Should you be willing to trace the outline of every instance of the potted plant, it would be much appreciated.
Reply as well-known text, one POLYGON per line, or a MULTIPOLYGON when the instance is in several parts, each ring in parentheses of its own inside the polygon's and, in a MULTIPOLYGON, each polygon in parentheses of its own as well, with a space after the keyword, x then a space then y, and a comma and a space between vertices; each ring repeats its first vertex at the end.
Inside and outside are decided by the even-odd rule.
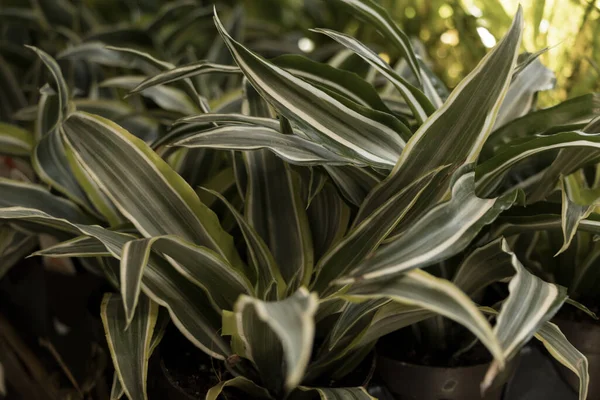
MULTIPOLYGON (((109 228, 76 220, 72 216, 80 207, 46 193, 43 202, 28 203, 34 188, 19 186, 16 199, 2 204, 0 219, 18 225, 35 224, 69 240, 37 253, 57 257, 101 257, 103 271, 121 292, 107 294, 102 304, 102 318, 116 373, 112 396, 147 397, 148 359, 161 340, 168 319, 192 343, 214 359, 227 378, 208 391, 206 398, 217 398, 224 389, 242 391, 247 398, 339 397, 370 398, 362 386, 370 373, 349 383, 345 378, 372 352, 378 337, 438 314, 458 322, 474 334, 494 357, 482 384, 486 389, 523 344, 536 334, 560 361, 574 368, 582 378, 581 393, 584 398, 587 387, 585 361, 548 320, 566 299, 565 290, 531 275, 520 263, 504 239, 472 244, 480 232, 504 211, 522 200, 518 191, 503 187, 503 192, 477 196, 478 185, 473 167, 514 77, 521 30, 521 12, 507 35, 444 103, 432 88, 431 79, 396 26, 372 2, 343 1, 373 24, 404 54, 416 85, 409 83, 356 39, 336 32, 323 32, 355 52, 390 81, 402 96, 393 112, 366 81, 340 69, 297 57, 266 61, 232 38, 217 17, 216 26, 238 67, 202 62, 175 69, 137 50, 92 48, 93 54, 140 61, 168 71, 144 80, 127 81, 135 93, 179 80, 191 102, 200 99, 189 77, 214 71, 244 74, 243 96, 220 104, 220 112, 206 112, 182 119, 183 124, 149 145, 111 120, 82 110, 70 97, 59 67, 44 53, 38 52, 52 71, 60 104, 55 132, 59 142, 85 180, 84 193, 120 219, 109 228), (196 192, 177 171, 191 151, 204 148, 243 151, 242 155, 220 152, 233 183, 226 196, 215 190, 196 192), (469 295, 500 279, 510 279, 509 292, 498 310, 478 307, 469 295), (453 282, 420 269, 461 254, 467 254, 453 282), (492 254, 499 271, 481 271, 479 261, 492 254), (220 219, 206 204, 223 203, 220 219), (494 329, 485 316, 497 313, 494 329), (526 296, 533 286, 538 296, 526 296)), ((479 182, 499 184, 503 180, 483 179, 479 182)))

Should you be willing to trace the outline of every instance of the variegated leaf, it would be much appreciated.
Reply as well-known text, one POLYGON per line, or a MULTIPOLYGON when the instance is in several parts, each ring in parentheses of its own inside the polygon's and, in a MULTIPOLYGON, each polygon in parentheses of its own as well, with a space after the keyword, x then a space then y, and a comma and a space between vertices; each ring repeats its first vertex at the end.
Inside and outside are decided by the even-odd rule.
POLYGON ((215 17, 217 28, 244 74, 259 93, 283 115, 313 139, 333 151, 371 165, 390 168, 396 161, 404 145, 399 133, 360 111, 364 111, 349 104, 343 104, 316 87, 267 61, 259 57, 231 38, 224 29, 219 20, 215 17))
POLYGON ((276 393, 289 393, 299 385, 303 377, 311 355, 315 328, 314 317, 318 304, 317 296, 308 292, 305 288, 301 288, 295 293, 286 299, 275 302, 266 302, 246 296, 241 296, 235 307, 238 332, 245 345, 247 356, 253 361, 261 375, 263 385, 276 393))
POLYGON ((9 156, 24 157, 29 158, 34 144, 33 135, 28 131, 17 126, 1 122, 0 123, 0 154, 9 156))
POLYGON ((146 387, 148 368, 148 362, 150 355, 151 342, 158 313, 158 305, 146 296, 140 298, 138 309, 131 323, 127 322, 122 305, 122 301, 119 297, 109 293, 103 299, 101 309, 101 315, 108 345, 116 372, 124 392, 130 400, 144 400, 148 399, 146 387))
MULTIPOLYGON (((244 125, 228 125, 206 130, 196 134, 187 136, 176 141, 173 146, 192 148, 210 148, 222 150, 255 150, 267 148, 285 161, 293 164, 305 166, 316 165, 356 165, 355 159, 344 157, 330 151, 321 145, 297 136, 284 135, 277 131, 265 127, 244 125)), ((358 167, 364 164, 357 164, 358 167)))
POLYGON ((474 194, 474 173, 470 172, 458 177, 452 188, 452 198, 448 202, 438 205, 414 224, 401 236, 379 250, 366 260, 357 266, 347 277, 340 279, 337 283, 344 284, 359 280, 372 279, 380 280, 388 278, 412 269, 425 267, 459 253, 467 247, 482 228, 495 220, 501 212, 512 206, 517 198, 517 191, 495 199, 481 199, 474 194))
MULTIPOLYGON (((443 106, 427 119, 410 140, 389 177, 370 194, 362 205, 356 220, 360 222, 402 188, 406 186, 425 173, 443 165, 450 165, 450 173, 476 160, 482 147, 494 124, 494 118, 500 107, 504 96, 508 88, 517 57, 523 23, 522 11, 520 8, 510 29, 502 40, 454 90, 443 106)), ((425 212, 446 197, 450 191, 451 173, 429 186, 431 190, 423 194, 421 199, 400 224, 398 229, 401 233, 425 212)))
POLYGON ((63 125, 64 135, 72 147, 78 160, 101 189, 111 200, 123 215, 129 219, 141 233, 148 237, 174 234, 191 243, 199 243, 219 252, 236 265, 240 264, 230 236, 222 229, 216 216, 212 211, 202 204, 195 193, 180 176, 175 173, 168 165, 142 141, 109 120, 89 114, 78 112, 71 115, 63 125))

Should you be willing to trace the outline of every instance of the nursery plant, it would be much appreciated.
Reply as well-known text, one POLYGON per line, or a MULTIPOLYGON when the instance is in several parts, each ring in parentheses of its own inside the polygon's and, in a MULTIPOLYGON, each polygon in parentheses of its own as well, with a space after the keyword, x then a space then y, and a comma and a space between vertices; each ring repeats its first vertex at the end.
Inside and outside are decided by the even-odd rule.
MULTIPOLYGON (((359 40, 334 30, 318 30, 365 61, 389 86, 379 90, 355 73, 294 55, 267 60, 245 47, 215 15, 215 25, 235 64, 199 61, 177 68, 138 50, 90 45, 67 49, 60 57, 75 59, 83 55, 96 62, 152 66, 143 77, 115 77, 103 86, 115 86, 151 97, 159 106, 175 88, 192 108, 168 107, 167 122, 176 114, 187 114, 167 133, 148 138, 116 118, 78 104, 57 63, 43 51, 34 49, 52 74, 51 88, 43 90, 55 102, 46 109, 50 121, 38 140, 52 142, 63 155, 71 174, 55 173, 62 179, 69 177, 80 196, 73 196, 56 178, 45 183, 68 198, 31 184, 2 179, 0 218, 20 232, 45 231, 65 241, 35 254, 54 257, 102 258, 99 267, 118 291, 105 296, 100 313, 116 371, 112 397, 147 398, 148 359, 159 343, 168 317, 187 339, 223 366, 228 376, 207 392, 207 400, 233 388, 255 398, 370 398, 361 382, 348 385, 344 379, 371 354, 377 339, 393 331, 440 315, 466 327, 488 350, 493 360, 481 388, 487 389, 504 366, 535 334, 558 360, 580 376, 580 399, 586 398, 588 380, 586 360, 549 321, 567 299, 567 289, 531 274, 520 262, 506 238, 511 229, 525 229, 526 217, 504 224, 508 208, 529 212, 528 202, 540 203, 566 175, 594 161, 595 129, 579 131, 598 112, 592 95, 530 114, 537 91, 547 89, 552 77, 533 55, 518 56, 523 21, 520 10, 505 37, 449 95, 413 51, 411 43, 381 7, 368 0, 338 0, 340 4, 377 29, 404 60, 396 71, 359 40), (215 73, 231 75, 232 94, 221 101, 204 101, 203 93, 215 73), (509 280, 508 291, 498 304, 475 303, 476 294, 492 283, 509 280), (558 149, 588 151, 589 157, 571 157, 573 164, 560 163, 558 149), (452 280, 439 267, 455 257, 462 259, 452 280), (203 167, 215 174, 196 178, 203 167)), ((579 226, 595 232, 594 216, 586 211, 577 215, 579 226)), ((555 220, 569 226, 573 209, 555 220)), ((19 136, 9 131, 1 137, 12 144, 19 136)))

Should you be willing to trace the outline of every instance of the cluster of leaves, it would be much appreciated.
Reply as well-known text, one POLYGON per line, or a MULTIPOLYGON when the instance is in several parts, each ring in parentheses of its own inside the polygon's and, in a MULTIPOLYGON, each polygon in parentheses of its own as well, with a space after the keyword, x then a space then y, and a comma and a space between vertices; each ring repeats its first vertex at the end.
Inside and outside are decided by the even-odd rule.
POLYGON ((598 142, 597 95, 586 95, 544 110, 534 111, 536 93, 550 87, 554 77, 537 59, 538 54, 518 54, 524 20, 520 10, 504 38, 450 94, 413 50, 411 43, 382 7, 370 0, 335 0, 338 4, 379 32, 403 59, 394 69, 354 36, 327 29, 314 30, 342 47, 327 64, 292 54, 266 60, 241 43, 241 12, 233 12, 225 25, 214 15, 220 39, 213 42, 202 61, 183 49, 187 39, 173 39, 174 24, 161 25, 179 12, 193 21, 213 14, 186 1, 169 6, 144 29, 166 48, 179 49, 181 68, 138 49, 106 46, 107 37, 76 43, 56 55, 78 74, 77 66, 95 71, 89 85, 69 84, 57 61, 40 48, 31 48, 50 73, 50 84, 42 89, 38 104, 17 112, 20 120, 34 122, 31 130, 5 123, 0 131, 1 153, 28 161, 40 185, 20 179, 0 179, 0 213, 4 253, 16 260, 23 256, 21 242, 44 231, 63 242, 35 253, 49 257, 77 257, 92 270, 107 277, 118 293, 107 294, 102 304, 102 319, 115 369, 112 398, 145 399, 148 361, 170 319, 195 346, 226 364, 234 377, 210 389, 206 399, 215 399, 230 386, 257 398, 370 398, 363 387, 332 387, 369 355, 380 336, 438 315, 464 326, 488 349, 494 359, 482 388, 488 388, 497 374, 535 334, 559 361, 580 375, 582 400, 587 396, 587 361, 549 321, 567 300, 567 289, 529 272, 547 268, 530 249, 558 229, 563 251, 577 238, 590 238, 600 229, 594 210, 596 183, 583 168, 596 163, 598 142), (508 291, 499 304, 478 304, 479 293, 490 285, 509 281, 508 291), (129 92, 128 102, 118 99, 121 89, 129 92))

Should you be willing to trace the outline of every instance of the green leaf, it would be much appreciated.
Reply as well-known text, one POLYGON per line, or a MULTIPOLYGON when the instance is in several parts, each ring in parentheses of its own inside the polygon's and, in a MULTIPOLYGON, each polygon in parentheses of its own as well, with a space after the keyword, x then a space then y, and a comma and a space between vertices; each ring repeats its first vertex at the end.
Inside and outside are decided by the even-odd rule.
POLYGON ((329 287, 333 281, 347 273, 359 264, 378 247, 414 204, 418 201, 420 196, 437 175, 445 172, 445 168, 440 168, 415 181, 391 198, 370 216, 349 232, 336 246, 331 248, 319 261, 316 269, 317 275, 313 287, 317 291, 327 293, 334 288, 329 287))
POLYGON ((504 238, 499 238, 485 245, 474 250, 465 258, 458 268, 452 282, 469 296, 474 295, 484 288, 493 283, 510 277, 515 274, 515 268, 513 265, 512 255, 503 250, 504 238))
POLYGON ((189 242, 204 245, 218 252, 236 265, 240 263, 231 238, 221 227, 215 214, 200 202, 196 194, 178 174, 143 142, 109 120, 89 114, 78 112, 71 115, 63 126, 65 136, 74 150, 77 158, 104 193, 108 196, 122 214, 128 218, 142 234, 148 237, 174 234, 189 242))
POLYGON ((35 236, 20 232, 8 226, 0 225, 0 279, 16 264, 33 251, 39 244, 39 239, 35 236))
POLYGON ((300 288, 295 294, 283 300, 275 302, 266 302, 246 296, 241 296, 235 307, 236 318, 238 322, 238 332, 246 346, 246 354, 256 365, 261 375, 264 385, 277 393, 285 392, 289 393, 300 384, 311 356, 315 325, 313 318, 318 306, 318 299, 316 294, 311 294, 304 288, 300 288))
POLYGON ((138 85, 130 89, 130 93, 138 93, 154 87, 205 74, 214 73, 241 74, 239 67, 217 64, 204 60, 200 60, 183 66, 170 69, 141 81, 138 85))
POLYGON ((392 113, 381 99, 378 93, 372 85, 355 73, 333 67, 327 64, 319 63, 303 56, 292 54, 287 55, 283 55, 271 60, 277 66, 283 68, 294 75, 305 80, 313 85, 332 93, 336 93, 343 96, 359 105, 377 110, 391 115, 392 113))
POLYGON ((161 254, 171 261, 173 267, 189 280, 205 290, 216 310, 232 309, 239 295, 244 294, 253 295, 253 290, 249 282, 230 265, 216 253, 206 248, 190 244, 175 236, 160 236, 150 238, 134 240, 129 242, 124 245, 121 258, 121 288, 126 316, 128 321, 133 318, 137 300, 140 294, 141 281, 152 250, 161 254))
MULTIPOLYGON (((296 173, 288 165, 266 150, 260 150, 244 153, 247 179, 246 186, 245 215, 249 223, 266 243, 280 269, 280 273, 287 286, 288 293, 294 291, 302 284, 306 285, 312 274, 313 264, 312 237, 311 238, 305 206, 302 201, 300 193, 300 180, 296 173), (273 221, 286 221, 286 224, 274 224, 273 221)), ((244 105, 248 114, 261 117, 268 116, 268 105, 248 83, 245 88, 246 98, 244 105)))
POLYGON ((383 7, 371 0, 337 0, 352 8, 354 15, 359 18, 367 22, 378 30, 378 31, 385 39, 390 41, 402 55, 408 64, 418 83, 421 84, 421 71, 409 37, 401 30, 393 19, 383 7))
POLYGON ((526 66, 513 77, 508 91, 504 99, 495 121, 495 128, 500 127, 512 121, 529 113, 535 104, 534 103, 537 92, 552 89, 556 80, 554 73, 542 64, 538 57, 536 58, 526 66))
MULTIPOLYGON (((511 177, 515 167, 522 168, 524 161, 534 163, 540 158, 556 150, 567 149, 593 151, 592 155, 598 156, 600 147, 600 132, 594 133, 588 133, 581 131, 571 131, 553 134, 548 136, 538 136, 522 144, 516 144, 509 147, 492 158, 476 166, 476 192, 483 197, 488 197, 500 191, 510 190, 512 184, 511 177)), ((555 172, 561 173, 568 174, 589 162, 589 157, 572 160, 571 165, 561 164, 558 168, 570 168, 564 171, 560 169, 555 172)))
POLYGON ((115 369, 127 397, 132 400, 144 400, 148 399, 146 385, 151 342, 158 313, 158 305, 145 296, 141 297, 138 306, 137 312, 129 325, 126 319, 121 303, 121 299, 113 294, 107 293, 104 298, 101 307, 101 315, 108 345, 115 369))
POLYGON ((327 172, 343 196, 348 202, 357 206, 361 205, 370 191, 381 182, 380 178, 369 169, 350 166, 329 166, 325 165, 324 168, 327 172))
POLYGON ((457 254, 468 246, 482 228, 495 220, 501 212, 512 206, 517 198, 517 191, 495 199, 481 199, 474 194, 474 173, 470 172, 458 177, 452 188, 452 198, 448 202, 440 204, 420 219, 401 236, 376 252, 350 272, 349 276, 338 281, 341 285, 365 279, 386 279, 390 277, 415 268, 422 268, 457 254))
POLYGON ((110 257, 111 253, 106 248, 103 244, 93 237, 83 236, 77 237, 40 250, 32 254, 32 256, 57 257, 110 257))
POLYGON ((280 129, 280 123, 277 119, 273 118, 250 116, 242 114, 232 113, 221 114, 215 113, 206 113, 208 114, 194 115, 177 120, 174 124, 183 123, 206 123, 235 124, 259 126, 277 131, 280 129))
MULTIPOLYGON (((161 258, 151 254, 142 279, 142 291, 154 301, 167 308, 175 325, 192 343, 214 358, 223 360, 231 354, 231 350, 218 332, 221 325, 221 318, 211 305, 210 301, 205 292, 195 284, 191 282, 166 261, 161 258)), ((80 225, 75 225, 64 219, 59 219, 37 210, 15 207, 10 208, 0 208, 0 219, 15 221, 26 221, 41 226, 50 226, 68 232, 72 235, 84 235, 92 237, 99 241, 114 258, 120 259, 123 247, 126 243, 135 238, 129 235, 107 230, 98 226, 80 225)), ((96 249, 88 256, 95 256, 96 249)))
POLYGON ((349 206, 345 203, 331 183, 326 182, 321 190, 314 197, 307 210, 307 214, 313 239, 314 255, 314 260, 320 260, 323 255, 331 248, 339 242, 345 234, 349 225, 351 211, 349 206))
MULTIPOLYGON (((577 191, 579 184, 577 177, 573 174, 562 179, 561 178, 562 205, 561 218, 562 222, 561 224, 564 240, 563 245, 557 254, 557 255, 567 250, 571 243, 577 231, 580 221, 588 217, 594 209, 591 205, 580 205, 575 202, 574 197, 578 195, 572 192, 577 191)), ((585 177, 580 176, 584 181, 585 177)))
POLYGON ((86 224, 95 221, 84 213, 72 202, 52 194, 50 191, 39 185, 0 178, 0 192, 3 194, 0 197, 0 207, 17 207, 37 209, 57 218, 63 218, 73 222, 86 224))
POLYGON ((255 89, 285 117, 307 134, 311 139, 340 154, 356 159, 360 162, 389 169, 395 163, 403 148, 404 142, 396 131, 373 119, 360 113, 358 109, 350 108, 348 104, 342 104, 321 90, 256 55, 234 40, 225 31, 219 20, 215 17, 217 28, 238 64, 255 89))
POLYGON ((549 322, 545 322, 539 329, 535 336, 540 340, 548 351, 555 359, 575 373, 580 378, 579 400, 584 400, 588 398, 589 373, 588 372, 588 361, 585 356, 574 347, 567 339, 557 326, 549 322))
POLYGON ((283 294, 285 289, 285 285, 279 269, 269 249, 259 235, 252 227, 224 196, 213 190, 203 189, 220 199, 228 208, 234 217, 244 237, 252 263, 255 269, 256 281, 256 293, 261 298, 266 299, 271 291, 272 285, 276 285, 275 292, 280 298, 283 294))
POLYGON ((49 70, 54 80, 54 82, 57 88, 59 104, 58 110, 59 114, 58 120, 61 121, 68 116, 71 107, 69 100, 69 90, 58 63, 47 53, 33 46, 25 46, 37 54, 49 70))
POLYGON ((509 123, 508 123, 491 133, 484 146, 482 153, 483 161, 489 158, 510 143, 517 143, 521 140, 529 138, 533 139, 537 133, 541 133, 550 130, 555 132, 559 132, 582 128, 593 118, 597 116, 600 109, 600 94, 593 93, 570 99, 555 106, 548 108, 532 112, 509 123))
POLYGON ((361 387, 326 388, 316 388, 300 386, 290 397, 290 400, 376 400, 376 398, 369 395, 365 388, 361 387))
MULTIPOLYGON (((169 87, 152 87, 140 94, 154 101, 157 105, 165 110, 174 112, 186 115, 195 113, 200 111, 195 104, 187 97, 185 93, 177 89, 169 87)), ((111 87, 123 89, 130 91, 146 79, 146 76, 138 76, 128 75, 108 79, 100 83, 100 87, 111 87)))
MULTIPOLYGON (((503 303, 494 328, 494 332, 501 345, 506 359, 512 359, 524 345, 530 340, 543 324, 551 319, 563 304, 567 297, 566 288, 546 282, 526 270, 511 250, 506 241, 502 240, 502 251, 510 256, 512 265, 516 272, 515 276, 509 281, 509 295, 503 303)), ((490 387, 500 368, 495 361, 490 367, 482 383, 482 391, 490 387)))
POLYGON ((447 280, 435 277, 419 269, 414 269, 398 277, 393 277, 384 281, 365 281, 353 284, 345 295, 350 299, 362 300, 367 299, 383 299, 388 298, 406 305, 417 306, 444 316, 466 327, 485 345, 498 363, 503 366, 505 359, 503 350, 488 321, 469 297, 456 286, 447 280))
POLYGON ((174 146, 192 148, 210 148, 222 150, 255 150, 267 148, 285 161, 293 164, 306 166, 317 165, 351 165, 356 163, 356 159, 346 158, 330 151, 321 145, 297 136, 284 135, 277 131, 260 126, 240 125, 228 125, 202 131, 202 132, 181 138, 172 145, 174 146))
POLYGON ((423 123, 436 109, 430 102, 423 92, 409 83, 399 75, 384 61, 375 53, 366 46, 356 39, 348 35, 330 30, 326 29, 316 29, 312 31, 325 34, 347 48, 353 51, 388 79, 401 94, 410 108, 414 116, 419 123, 423 123))
POLYGON ((0 154, 9 156, 24 157, 29 157, 33 148, 34 142, 33 135, 28 131, 17 126, 1 122, 0 123, 0 154))
POLYGON ((234 388, 239 390, 250 396, 254 399, 271 399, 269 392, 252 381, 242 376, 239 376, 228 380, 223 380, 213 387, 206 393, 205 400, 217 400, 222 394, 224 389, 228 387, 234 388))
MULTIPOLYGON (((428 118, 409 141, 396 165, 386 180, 369 194, 362 205, 356 220, 360 222, 402 188, 408 185, 423 174, 443 165, 450 165, 451 172, 475 161, 494 123, 494 117, 502 104, 502 100, 508 88, 517 57, 523 22, 522 11, 520 7, 511 28, 502 40, 454 90, 444 105, 428 118)), ((411 211, 397 229, 402 232, 432 206, 447 197, 450 191, 451 173, 431 186, 429 191, 423 194, 422 199, 411 211)))
POLYGON ((390 302, 378 309, 365 332, 361 336, 355 347, 370 345, 381 337, 398 330, 429 318, 435 316, 435 312, 420 306, 394 302, 390 302))

